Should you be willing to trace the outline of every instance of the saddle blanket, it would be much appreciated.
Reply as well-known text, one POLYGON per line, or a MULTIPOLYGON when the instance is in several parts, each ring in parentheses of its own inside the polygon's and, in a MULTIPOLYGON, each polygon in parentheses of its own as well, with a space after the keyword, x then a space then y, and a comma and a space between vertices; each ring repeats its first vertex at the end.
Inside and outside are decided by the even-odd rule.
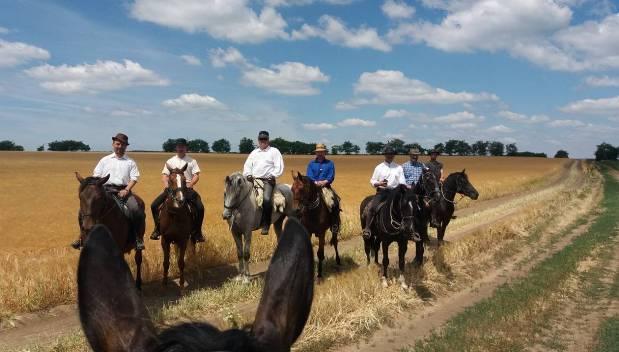
MULTIPOLYGON (((286 206, 286 198, 277 187, 275 187, 273 197, 273 211, 281 213, 284 213, 286 206)), ((262 208, 263 201, 264 185, 264 181, 259 179, 254 179, 253 181, 254 189, 256 193, 256 202, 258 207, 262 208)))
POLYGON ((335 202, 335 198, 338 197, 332 189, 328 187, 323 187, 322 190, 322 197, 325 203, 330 211, 333 210, 334 202, 335 202))

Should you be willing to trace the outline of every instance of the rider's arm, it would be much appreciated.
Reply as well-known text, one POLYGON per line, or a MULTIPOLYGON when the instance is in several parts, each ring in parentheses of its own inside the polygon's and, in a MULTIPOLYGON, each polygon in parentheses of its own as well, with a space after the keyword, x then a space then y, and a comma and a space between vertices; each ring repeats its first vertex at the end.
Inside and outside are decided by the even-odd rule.
POLYGON ((335 167, 333 162, 330 162, 326 164, 326 169, 327 167, 325 178, 328 181, 327 184, 331 184, 334 181, 335 177, 335 167))
POLYGON ((165 189, 166 188, 169 186, 169 175, 164 173, 162 175, 161 181, 162 179, 162 185, 163 183, 165 189))
POLYGON ((314 175, 314 168, 312 167, 314 163, 313 162, 309 162, 307 167, 306 170, 306 175, 310 180, 315 182, 316 181, 316 177, 314 175))
POLYGON ((200 175, 199 173, 195 173, 192 178, 187 187, 191 188, 199 181, 200 175))
POLYGON ((198 183, 200 176, 199 176, 201 171, 198 165, 196 159, 192 160, 191 165, 192 178, 187 186, 192 189, 194 185, 198 183))
POLYGON ((271 176, 275 177, 273 178, 277 178, 279 177, 283 174, 284 166, 283 158, 280 152, 276 150, 273 154, 274 162, 273 171, 271 176))
POLYGON ((381 181, 383 181, 379 179, 379 166, 377 166, 374 171, 372 176, 370 180, 370 184, 375 188, 379 186, 381 181))
POLYGON ((130 191, 131 191, 132 188, 137 184, 137 180, 131 180, 126 187, 125 190, 130 191))
POLYGON ((249 155, 244 165, 243 172, 243 176, 250 176, 252 172, 253 160, 255 154, 253 150, 249 155))

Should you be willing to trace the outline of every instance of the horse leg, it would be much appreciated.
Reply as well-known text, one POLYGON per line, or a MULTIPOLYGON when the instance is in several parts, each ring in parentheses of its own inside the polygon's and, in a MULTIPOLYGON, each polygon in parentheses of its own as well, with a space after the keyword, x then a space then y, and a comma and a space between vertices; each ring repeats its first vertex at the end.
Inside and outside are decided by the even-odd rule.
POLYGON ((415 243, 416 247, 416 251, 414 261, 417 265, 423 265, 424 255, 425 248, 424 247, 424 242, 422 241, 415 243))
POLYGON ((408 285, 406 283, 404 274, 405 270, 405 255, 407 251, 408 242, 408 238, 401 238, 398 242, 398 253, 399 267, 400 273, 398 281, 400 282, 401 288, 406 289, 408 289, 408 285))
POLYGON ((374 238, 373 241, 372 245, 374 256, 374 261, 377 266, 379 265, 378 256, 378 255, 380 248, 381 243, 378 239, 374 238))
POLYGON ((243 283, 249 283, 250 272, 249 267, 250 253, 252 236, 252 232, 250 230, 245 236, 244 246, 243 251, 244 269, 243 276, 243 283))
POLYGON ((165 236, 161 241, 164 256, 163 263, 163 285, 167 287, 168 281, 168 276, 170 261, 170 242, 165 239, 165 236))
POLYGON ((142 251, 140 250, 136 250, 135 252, 135 256, 134 258, 136 266, 136 288, 141 291, 142 281, 141 275, 142 255, 142 251))
POLYGON ((179 280, 179 284, 181 292, 182 293, 184 288, 185 280, 184 276, 185 260, 185 254, 187 245, 187 241, 183 241, 183 243, 178 246, 179 248, 177 262, 178 267, 180 275, 179 280))
POLYGON ((382 259, 383 268, 382 283, 383 287, 388 287, 387 275, 388 271, 389 263, 388 252, 389 244, 388 240, 384 240, 382 241, 383 261, 382 259))
POLYGON ((233 231, 232 233, 235 243, 237 251, 238 267, 238 274, 236 278, 234 279, 238 281, 242 279, 242 276, 244 272, 244 267, 243 244, 243 235, 244 234, 233 231))
POLYGON ((332 234, 332 237, 330 242, 333 247, 334 247, 336 259, 336 263, 339 267, 341 264, 341 260, 339 255, 338 244, 338 239, 336 234, 332 234))
POLYGON ((364 248, 366 255, 367 260, 367 264, 369 267, 371 260, 372 249, 372 244, 369 239, 365 239, 365 238, 363 239, 364 243, 364 248))
POLYGON ((322 266, 324 258, 325 235, 325 232, 318 234, 319 241, 318 250, 317 248, 318 266, 318 272, 317 276, 320 280, 322 277, 322 266))

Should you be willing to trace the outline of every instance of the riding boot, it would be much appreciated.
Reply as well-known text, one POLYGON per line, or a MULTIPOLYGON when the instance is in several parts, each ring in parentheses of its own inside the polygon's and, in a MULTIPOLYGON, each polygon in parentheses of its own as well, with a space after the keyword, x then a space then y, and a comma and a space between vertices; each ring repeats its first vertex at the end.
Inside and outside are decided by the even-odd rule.
POLYGON ((272 198, 274 190, 274 182, 272 183, 269 181, 265 181, 264 184, 262 211, 261 222, 261 235, 268 235, 271 222, 272 213, 273 207, 272 202, 272 198))
POLYGON ((334 196, 334 201, 333 208, 331 211, 331 231, 334 236, 336 236, 339 234, 341 223, 339 201, 337 197, 338 196, 334 196))
POLYGON ((195 211, 195 215, 193 219, 194 223, 194 228, 192 232, 192 239, 194 243, 205 242, 205 238, 202 232, 202 227, 204 216, 204 207, 200 197, 198 193, 193 190, 189 193, 191 193, 191 203, 195 211))
POLYGON ((151 211, 153 218, 155 227, 153 231, 150 236, 150 240, 159 240, 160 236, 159 229, 160 231, 159 224, 159 209, 162 203, 164 202, 167 195, 167 191, 165 190, 151 203, 151 211))
POLYGON ((157 212, 153 212, 153 218, 155 226, 155 227, 149 238, 152 240, 158 240, 160 239, 159 224, 159 217, 158 210, 157 212))

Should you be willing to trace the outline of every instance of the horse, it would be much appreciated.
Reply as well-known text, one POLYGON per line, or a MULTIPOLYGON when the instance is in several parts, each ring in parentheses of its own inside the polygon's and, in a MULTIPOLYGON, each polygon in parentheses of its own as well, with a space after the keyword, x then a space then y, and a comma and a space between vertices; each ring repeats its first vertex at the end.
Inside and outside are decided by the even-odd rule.
MULTIPOLYGON (((380 242, 377 237, 372 232, 372 237, 368 238, 363 237, 364 245, 364 249, 366 254, 367 262, 368 266, 371 262, 371 256, 373 256, 375 264, 378 265, 378 251, 380 247, 380 242)), ((371 201, 374 197, 374 195, 369 195, 363 199, 360 205, 360 218, 361 228, 365 228, 366 217, 365 216, 365 210, 367 206, 371 201)))
MULTIPOLYGON (((317 278, 322 279, 322 265, 324 258, 325 237, 326 231, 332 226, 330 211, 322 196, 322 190, 312 180, 298 172, 296 177, 293 171, 292 175, 294 181, 292 186, 293 200, 294 208, 298 210, 298 216, 310 235, 315 234, 319 241, 317 253, 318 261, 318 269, 317 278)), ((330 243, 335 249, 336 260, 337 266, 341 265, 341 261, 339 255, 337 234, 332 234, 330 243)))
MULTIPOLYGON (((414 218, 416 210, 415 204, 416 200, 415 194, 405 186, 403 185, 393 190, 385 190, 388 194, 387 198, 381 207, 376 213, 375 218, 372 222, 371 229, 372 235, 366 245, 366 256, 368 251, 367 246, 376 251, 378 250, 377 242, 382 246, 382 252, 383 256, 382 261, 383 266, 382 283, 384 287, 388 286, 387 275, 389 264, 388 250, 391 243, 398 242, 398 254, 400 274, 398 280, 402 288, 408 288, 404 277, 405 261, 405 257, 410 237, 414 232, 414 218)), ((364 219, 367 215, 367 210, 363 207, 361 216, 363 224, 370 219, 364 219)))
MULTIPOLYGON (((225 177, 224 210, 222 216, 227 221, 235 242, 237 250, 237 255, 239 262, 238 266, 239 274, 235 279, 248 283, 250 274, 249 265, 252 232, 260 227, 261 214, 262 210, 257 204, 256 197, 256 193, 253 183, 245 178, 239 171, 225 177)), ((286 185, 278 184, 273 192, 279 191, 285 196, 285 206, 283 211, 273 211, 271 219, 278 240, 282 230, 282 225, 285 217, 293 215, 292 196, 290 186, 286 185)))
POLYGON ((417 198, 415 205, 418 211, 415 213, 414 222, 414 228, 420 234, 421 241, 416 242, 416 254, 413 262, 418 265, 422 265, 425 251, 424 243, 429 242, 428 231, 428 225, 431 215, 431 207, 432 201, 438 201, 440 197, 440 185, 434 174, 428 169, 424 169, 418 181, 412 189, 417 198))
POLYGON ((314 263, 312 247, 307 232, 297 219, 289 219, 286 223, 264 279, 264 287, 253 325, 249 328, 221 331, 207 323, 190 322, 167 328, 158 334, 139 293, 131 284, 130 271, 108 229, 102 225, 96 225, 91 231, 80 256, 77 276, 79 317, 83 331, 93 351, 162 351, 174 352, 183 351, 242 351, 263 352, 270 351, 281 352, 288 351, 302 332, 309 316, 313 299, 314 281, 314 263))
MULTIPOLYGON (((141 290, 142 281, 141 276, 142 254, 142 250, 136 250, 136 245, 135 240, 131 234, 132 226, 127 218, 111 194, 106 191, 103 186, 108 180, 110 175, 103 177, 91 177, 83 178, 77 171, 75 175, 80 184, 78 193, 80 201, 80 210, 82 221, 80 235, 81 244, 87 240, 89 231, 97 224, 103 224, 107 226, 111 232, 114 240, 120 251, 128 254, 131 250, 135 250, 134 258, 136 266, 136 275, 135 284, 138 290, 141 290)), ((135 231, 137 236, 143 236, 145 229, 145 220, 140 221, 142 222, 132 225, 137 227, 135 231)), ((145 206, 143 200, 135 194, 133 194, 141 210, 144 211, 145 206)))
POLYGON ((172 169, 166 164, 167 169, 170 172, 168 181, 167 196, 159 211, 161 239, 161 244, 164 256, 163 265, 163 285, 166 286, 168 282, 168 275, 170 263, 170 254, 171 244, 175 243, 178 249, 178 254, 177 263, 180 275, 179 280, 179 285, 182 291, 185 281, 184 277, 185 257, 185 253, 192 229, 192 216, 189 209, 186 198, 186 181, 184 173, 187 168, 187 164, 181 169, 176 168, 172 169))
POLYGON ((440 196, 439 201, 434 203, 432 206, 438 225, 437 230, 438 246, 440 247, 443 243, 446 229, 452 218, 455 208, 456 201, 454 201, 456 194, 461 194, 463 197, 466 196, 474 200, 478 199, 479 193, 470 182, 464 168, 461 172, 455 172, 450 174, 444 181, 440 189, 440 196))

